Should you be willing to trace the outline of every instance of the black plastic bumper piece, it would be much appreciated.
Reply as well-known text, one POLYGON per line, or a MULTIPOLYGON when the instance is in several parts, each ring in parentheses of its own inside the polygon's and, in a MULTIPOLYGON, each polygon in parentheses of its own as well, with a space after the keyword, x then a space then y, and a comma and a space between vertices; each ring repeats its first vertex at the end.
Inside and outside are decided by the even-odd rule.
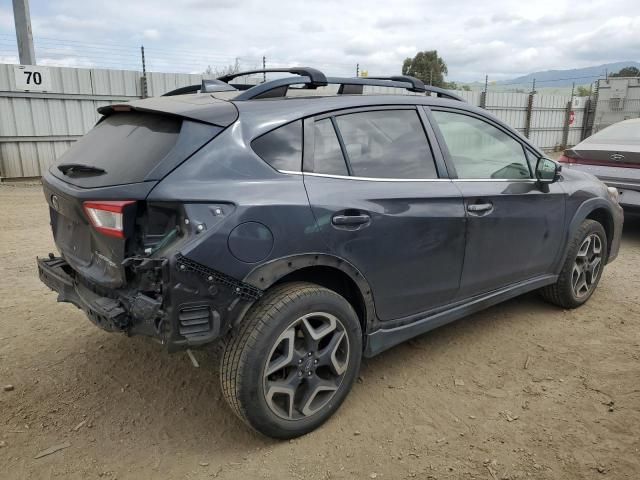
POLYGON ((113 332, 124 331, 129 327, 129 317, 119 300, 98 295, 75 280, 72 271, 66 261, 61 258, 51 257, 47 259, 38 258, 37 263, 40 280, 52 290, 58 293, 58 301, 71 303, 84 311, 90 320, 102 329, 113 332))
POLYGON ((215 283, 228 288, 237 296, 244 300, 257 300, 263 295, 263 291, 256 287, 238 280, 223 273, 217 271, 190 259, 179 253, 176 257, 176 266, 180 272, 189 272, 196 273, 210 283, 215 283))

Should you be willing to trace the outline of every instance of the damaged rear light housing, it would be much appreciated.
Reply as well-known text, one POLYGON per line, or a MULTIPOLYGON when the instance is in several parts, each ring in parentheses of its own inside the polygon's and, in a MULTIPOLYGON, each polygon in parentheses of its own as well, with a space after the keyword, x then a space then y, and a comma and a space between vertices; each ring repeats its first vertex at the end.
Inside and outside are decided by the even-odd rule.
POLYGON ((125 200, 123 201, 85 201, 83 204, 86 214, 91 223, 96 230, 105 235, 118 238, 124 238, 124 212, 126 207, 136 203, 134 200, 125 200))

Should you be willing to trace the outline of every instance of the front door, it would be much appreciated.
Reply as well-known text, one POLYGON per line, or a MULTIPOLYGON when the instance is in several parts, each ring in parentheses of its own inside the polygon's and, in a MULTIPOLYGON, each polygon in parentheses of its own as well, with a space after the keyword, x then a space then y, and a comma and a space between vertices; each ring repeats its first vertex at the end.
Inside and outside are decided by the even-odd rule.
POLYGON ((415 108, 396 107, 372 111, 342 112, 312 119, 305 127, 305 165, 304 182, 317 223, 333 254, 354 264, 371 285, 378 319, 391 320, 422 312, 447 303, 453 299, 458 290, 464 251, 465 214, 461 194, 449 179, 441 179, 418 112, 415 108))
POLYGON ((557 254, 564 244, 565 193, 560 183, 542 185, 534 180, 535 155, 526 145, 497 124, 482 116, 452 109, 442 110, 432 109, 431 113, 442 149, 455 182, 463 196, 467 219, 465 259, 458 298, 462 299, 551 273, 557 254))

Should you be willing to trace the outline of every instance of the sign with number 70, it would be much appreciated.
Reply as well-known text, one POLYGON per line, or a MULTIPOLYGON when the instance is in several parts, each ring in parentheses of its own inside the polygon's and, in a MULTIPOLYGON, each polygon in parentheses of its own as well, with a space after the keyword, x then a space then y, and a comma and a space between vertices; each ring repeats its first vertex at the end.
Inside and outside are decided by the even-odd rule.
POLYGON ((16 90, 23 91, 35 91, 39 92, 46 91, 51 91, 51 78, 49 69, 47 67, 24 65, 14 65, 14 71, 16 90))

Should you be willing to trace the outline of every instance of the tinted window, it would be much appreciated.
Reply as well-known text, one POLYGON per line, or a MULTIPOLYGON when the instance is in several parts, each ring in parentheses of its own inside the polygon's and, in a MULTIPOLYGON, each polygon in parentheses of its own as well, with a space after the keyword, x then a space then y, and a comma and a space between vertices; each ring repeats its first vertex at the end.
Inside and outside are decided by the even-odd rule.
POLYGON ((433 178, 437 177, 433 158, 421 123, 416 110, 383 110, 343 115, 336 117, 337 124, 343 139, 348 159, 354 176, 378 178, 433 178))
POLYGON ((319 173, 337 175, 348 175, 347 168, 334 127, 330 119, 326 119, 314 122, 314 172, 319 173))
POLYGON ((263 135, 252 142, 252 148, 258 155, 276 170, 300 171, 302 160, 302 121, 297 121, 276 129, 263 135))
POLYGON ((443 135, 459 178, 466 179, 519 179, 532 178, 527 162, 522 145, 504 132, 485 121, 463 114, 449 112, 433 111, 434 116, 443 135))
POLYGON ((106 171, 103 175, 70 177, 62 175, 57 169, 53 169, 54 173, 67 181, 84 186, 99 186, 139 182, 144 180, 146 176, 169 152, 175 145, 183 122, 179 118, 139 112, 115 113, 104 119, 61 156, 58 163, 78 163, 97 167, 106 171))

